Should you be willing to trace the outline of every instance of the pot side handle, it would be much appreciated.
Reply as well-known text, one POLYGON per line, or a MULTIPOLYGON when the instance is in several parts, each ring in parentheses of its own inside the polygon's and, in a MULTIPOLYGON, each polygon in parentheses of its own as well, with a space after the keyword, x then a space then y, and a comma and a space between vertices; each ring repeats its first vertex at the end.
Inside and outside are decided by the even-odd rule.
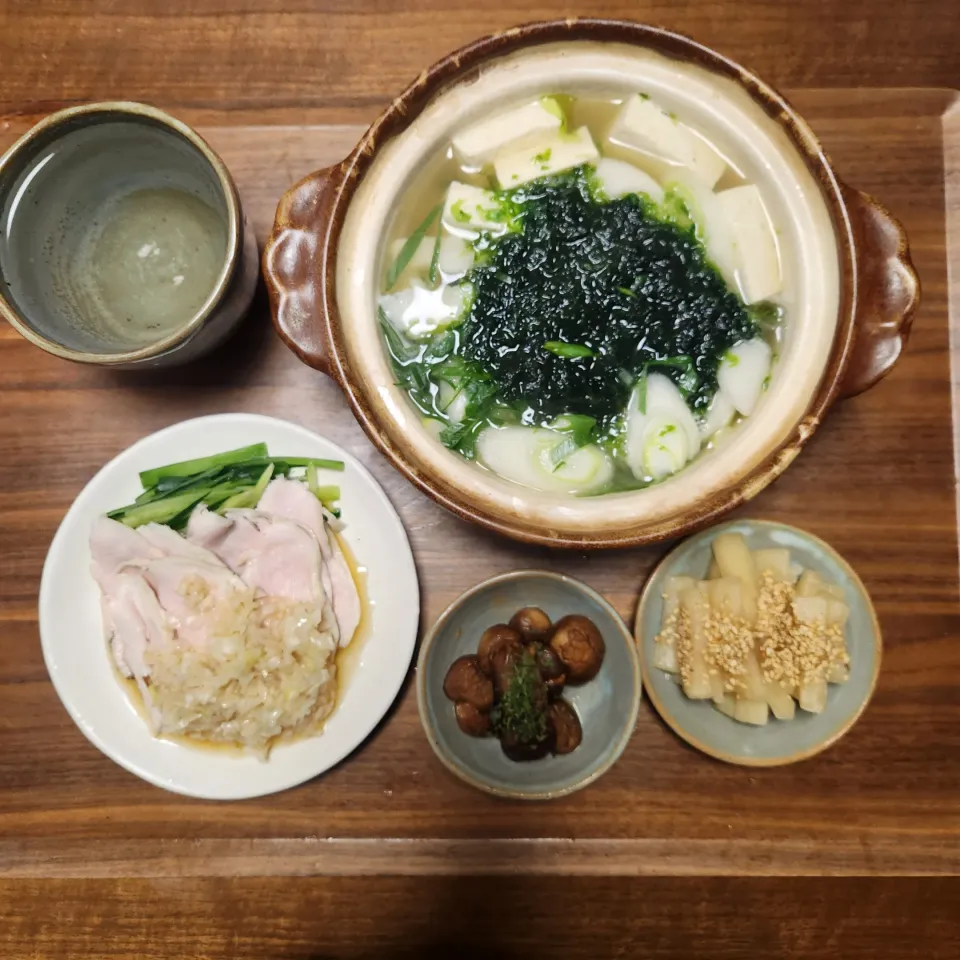
POLYGON ((334 201, 345 177, 347 164, 344 162, 312 173, 289 189, 279 202, 271 235, 264 249, 262 260, 263 272, 270 300, 273 323, 282 340, 307 364, 330 376, 334 375, 327 332, 328 326, 324 297, 327 268, 326 250, 334 201))
POLYGON ((872 387, 892 369, 907 344, 913 316, 920 303, 920 284, 911 260, 905 231, 898 221, 880 204, 869 196, 843 184, 842 190, 849 214, 854 237, 857 262, 857 282, 854 345, 840 389, 840 397, 852 397, 872 387))

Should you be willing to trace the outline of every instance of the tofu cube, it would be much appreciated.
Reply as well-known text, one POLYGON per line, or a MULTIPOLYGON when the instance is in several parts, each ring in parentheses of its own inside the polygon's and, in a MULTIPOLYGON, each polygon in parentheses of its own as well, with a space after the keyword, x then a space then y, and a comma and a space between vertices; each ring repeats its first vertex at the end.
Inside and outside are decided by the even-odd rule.
POLYGON ((493 160, 494 171, 498 181, 504 189, 515 187, 547 175, 559 173, 597 159, 599 154, 588 128, 582 127, 572 133, 558 132, 540 139, 532 146, 498 153, 493 160))
POLYGON ((719 179, 726 167, 725 161, 705 140, 649 98, 638 94, 626 99, 610 129, 609 139, 615 143, 643 152, 668 163, 685 167, 694 171, 712 188, 719 179))
POLYGON ((452 234, 463 237, 475 237, 483 231, 499 235, 507 231, 509 224, 501 215, 502 207, 492 191, 453 180, 448 188, 442 215, 442 223, 452 234))
POLYGON ((747 305, 772 297, 781 289, 781 274, 779 257, 775 236, 757 187, 753 183, 720 192, 716 195, 722 214, 726 219, 733 238, 738 278, 742 298, 747 305))
POLYGON ((535 102, 516 107, 471 125, 453 137, 452 141, 455 154, 460 163, 469 167, 481 167, 490 162, 496 153, 510 149, 516 149, 533 142, 554 131, 559 131, 563 122, 563 112, 556 100, 548 96, 535 102))

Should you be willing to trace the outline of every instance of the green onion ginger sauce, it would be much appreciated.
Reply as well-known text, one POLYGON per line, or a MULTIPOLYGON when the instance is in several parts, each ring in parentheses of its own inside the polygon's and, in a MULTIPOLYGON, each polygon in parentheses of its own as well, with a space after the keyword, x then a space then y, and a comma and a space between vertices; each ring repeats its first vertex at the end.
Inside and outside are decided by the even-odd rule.
POLYGON ((396 378, 438 441, 454 452, 515 483, 557 494, 594 495, 643 487, 675 474, 761 403, 772 373, 782 318, 778 239, 761 196, 698 131, 639 91, 607 103, 552 95, 504 109, 457 132, 445 154, 426 164, 400 205, 383 263, 378 319, 396 378))

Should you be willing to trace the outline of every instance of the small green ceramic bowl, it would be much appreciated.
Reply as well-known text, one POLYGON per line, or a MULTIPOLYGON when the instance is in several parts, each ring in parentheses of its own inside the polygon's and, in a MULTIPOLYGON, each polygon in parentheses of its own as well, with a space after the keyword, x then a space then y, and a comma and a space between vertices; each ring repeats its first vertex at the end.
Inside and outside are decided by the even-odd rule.
POLYGON ((750 766, 774 766, 792 763, 815 755, 838 741, 858 721, 874 691, 881 661, 882 641, 876 614, 865 587, 850 565, 825 542, 797 528, 777 523, 746 520, 719 525, 686 540, 665 557, 649 579, 640 598, 635 627, 645 691, 664 721, 683 739, 701 751, 726 762, 750 766), (850 613, 845 632, 850 659, 850 676, 846 684, 829 684, 826 710, 820 714, 810 714, 798 709, 794 720, 783 722, 771 718, 765 727, 745 725, 718 712, 709 701, 687 699, 675 677, 654 667, 654 643, 662 622, 663 594, 668 579, 679 574, 705 579, 711 558, 711 543, 720 533, 741 533, 750 549, 789 548, 793 562, 818 572, 825 580, 842 586, 850 613))
POLYGON ((503 797, 527 800, 553 799, 585 787, 609 770, 621 754, 635 726, 641 695, 639 662, 632 636, 612 606, 594 590, 569 576, 543 571, 516 571, 491 578, 468 591, 447 608, 424 639, 418 660, 417 693, 420 715, 427 737, 437 756, 451 772, 478 789, 503 797), (583 730, 582 744, 571 754, 522 763, 508 760, 495 737, 477 739, 464 734, 457 725, 453 705, 441 689, 448 669, 459 656, 476 653, 480 636, 487 627, 507 620, 523 606, 539 606, 555 621, 568 614, 581 614, 593 620, 605 640, 606 652, 599 675, 585 685, 565 689, 564 697, 578 713, 583 730))

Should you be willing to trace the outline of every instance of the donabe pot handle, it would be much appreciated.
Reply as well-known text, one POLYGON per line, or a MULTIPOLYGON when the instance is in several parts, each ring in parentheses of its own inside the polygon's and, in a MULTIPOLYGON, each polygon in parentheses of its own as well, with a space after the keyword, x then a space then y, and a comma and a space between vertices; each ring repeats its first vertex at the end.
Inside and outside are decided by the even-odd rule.
POLYGON ((906 234, 899 222, 881 205, 871 197, 843 184, 842 189, 849 214, 855 243, 857 276, 856 285, 855 341, 840 389, 841 397, 852 397, 870 388, 890 371, 906 346, 913 316, 920 302, 920 283, 911 261, 906 234))
POLYGON ((281 199, 277 209, 273 230, 264 250, 262 261, 263 271, 270 299, 273 322, 280 337, 305 363, 331 376, 336 376, 330 352, 329 323, 325 303, 325 291, 332 278, 328 274, 333 268, 333 258, 328 249, 335 201, 346 176, 347 160, 341 163, 312 173, 288 190, 281 199))

